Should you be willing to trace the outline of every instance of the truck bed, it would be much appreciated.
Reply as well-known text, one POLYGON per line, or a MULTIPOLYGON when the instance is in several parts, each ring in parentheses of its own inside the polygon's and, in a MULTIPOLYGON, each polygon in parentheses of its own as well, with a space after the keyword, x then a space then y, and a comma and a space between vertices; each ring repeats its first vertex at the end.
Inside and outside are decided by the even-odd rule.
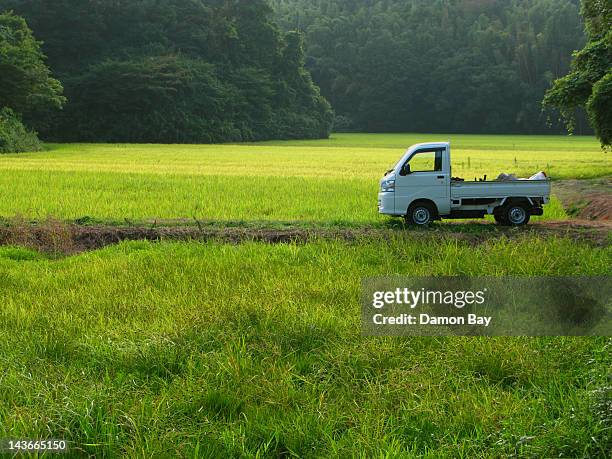
POLYGON ((516 196, 527 197, 537 197, 548 198, 550 195, 551 185, 550 180, 516 180, 512 181, 485 181, 481 182, 469 181, 451 181, 451 198, 457 199, 464 198, 503 198, 516 196))

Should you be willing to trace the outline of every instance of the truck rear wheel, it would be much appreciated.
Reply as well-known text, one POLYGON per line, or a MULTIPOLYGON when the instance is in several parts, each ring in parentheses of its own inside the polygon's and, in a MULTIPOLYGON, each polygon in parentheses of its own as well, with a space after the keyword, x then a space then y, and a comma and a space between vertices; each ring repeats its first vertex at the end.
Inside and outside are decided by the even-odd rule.
POLYGON ((425 203, 418 203, 410 206, 406 215, 406 221, 409 225, 418 226, 424 227, 429 225, 433 221, 435 217, 435 210, 431 204, 425 203))
POLYGON ((525 225, 529 222, 530 218, 530 212, 528 208, 524 205, 520 204, 511 204, 506 207, 504 212, 502 213, 502 217, 506 222, 505 224, 509 226, 521 226, 525 225))
POLYGON ((503 214, 499 213, 494 213, 493 215, 496 222, 497 223, 501 225, 508 225, 508 223, 503 214))

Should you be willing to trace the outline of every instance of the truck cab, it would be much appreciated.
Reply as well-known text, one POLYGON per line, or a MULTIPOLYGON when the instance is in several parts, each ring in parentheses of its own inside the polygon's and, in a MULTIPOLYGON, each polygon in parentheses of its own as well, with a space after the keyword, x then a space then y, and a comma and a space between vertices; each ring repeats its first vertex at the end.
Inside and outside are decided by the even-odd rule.
POLYGON ((482 181, 469 182, 459 178, 453 178, 451 172, 451 150, 448 142, 414 144, 385 175, 380 182, 380 191, 378 197, 378 213, 395 216, 404 216, 409 224, 427 226, 431 221, 446 218, 483 218, 488 214, 493 215, 499 224, 517 226, 527 224, 531 215, 542 215, 543 211, 542 206, 549 201, 550 191, 550 183, 549 179, 537 180, 526 180, 520 179, 504 181, 482 181))

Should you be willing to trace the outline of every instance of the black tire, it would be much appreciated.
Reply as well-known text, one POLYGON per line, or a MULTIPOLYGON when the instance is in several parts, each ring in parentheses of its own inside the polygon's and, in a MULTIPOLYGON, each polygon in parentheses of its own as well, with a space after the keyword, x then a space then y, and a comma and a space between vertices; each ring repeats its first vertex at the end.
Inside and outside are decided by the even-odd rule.
POLYGON ((411 205, 405 217, 407 224, 413 226, 426 227, 430 225, 435 218, 436 214, 435 207, 428 203, 417 203, 412 205, 411 205))
POLYGON ((493 215, 495 220, 497 224, 505 226, 509 225, 508 224, 507 220, 505 218, 503 213, 494 213, 493 215))
POLYGON ((511 226, 521 226, 525 225, 529 222, 530 218, 530 212, 528 207, 523 204, 510 204, 506 206, 502 215, 506 225, 511 226))

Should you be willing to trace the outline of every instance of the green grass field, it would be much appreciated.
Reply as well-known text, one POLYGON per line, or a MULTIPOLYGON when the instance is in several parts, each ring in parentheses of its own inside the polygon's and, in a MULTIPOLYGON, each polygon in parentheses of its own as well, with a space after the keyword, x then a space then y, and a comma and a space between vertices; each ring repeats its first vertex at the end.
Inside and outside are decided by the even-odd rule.
MULTIPOLYGON (((55 145, 40 153, 0 156, 0 217, 10 217, 75 219, 88 216, 97 221, 191 218, 273 226, 287 221, 302 225, 380 226, 386 237, 365 236, 352 241, 316 240, 305 244, 129 242, 69 257, 41 253, 22 247, 0 247, 0 438, 61 438, 69 441, 72 456, 121 457, 427 457, 607 457, 612 445, 609 416, 612 343, 609 338, 368 338, 360 336, 360 285, 362 277, 376 275, 604 275, 610 273, 612 248, 578 240, 512 230, 512 237, 493 231, 476 240, 458 238, 454 233, 384 230, 387 220, 375 212, 378 178, 412 142, 447 140, 448 136, 342 134, 325 141, 272 142, 249 145, 172 146, 150 145, 55 145)), ((592 137, 452 136, 455 174, 470 177, 506 171, 526 175, 545 168, 557 179, 610 176, 612 163, 592 137)), ((555 201, 544 218, 564 218, 563 208, 555 201)), ((459 224, 454 232, 478 231, 459 224)))
POLYGON ((609 430, 593 407, 592 391, 602 383, 612 362, 606 338, 418 338, 406 339, 360 337, 359 288, 362 276, 388 274, 444 275, 449 274, 608 274, 611 252, 564 240, 495 240, 476 247, 450 240, 433 244, 404 236, 385 242, 366 240, 352 244, 324 241, 305 245, 129 243, 66 259, 52 260, 23 249, 0 249, 1 295, 0 358, 3 363, 0 396, 0 437, 65 438, 77 449, 96 455, 140 457, 392 457, 506 457, 516 453, 525 457, 604 457, 611 440, 609 430))
MULTIPOLYGON (((388 220, 376 213, 376 196, 379 179, 410 145, 418 141, 447 140, 449 136, 432 135, 388 135, 336 134, 329 140, 294 142, 273 142, 251 145, 51 145, 48 152, 0 156, 0 187, 3 191, 0 207, 0 215, 43 218, 49 215, 64 219, 75 219, 87 216, 102 220, 191 219, 228 221, 296 221, 343 225, 380 224, 388 220)), ((599 177, 612 174, 612 160, 600 150, 595 138, 585 137, 463 136, 450 136, 453 145, 453 174, 470 179, 486 174, 492 179, 503 171, 528 176, 544 168, 554 179, 599 177)), ((547 218, 560 218, 564 215, 557 202, 546 212, 547 218)))

